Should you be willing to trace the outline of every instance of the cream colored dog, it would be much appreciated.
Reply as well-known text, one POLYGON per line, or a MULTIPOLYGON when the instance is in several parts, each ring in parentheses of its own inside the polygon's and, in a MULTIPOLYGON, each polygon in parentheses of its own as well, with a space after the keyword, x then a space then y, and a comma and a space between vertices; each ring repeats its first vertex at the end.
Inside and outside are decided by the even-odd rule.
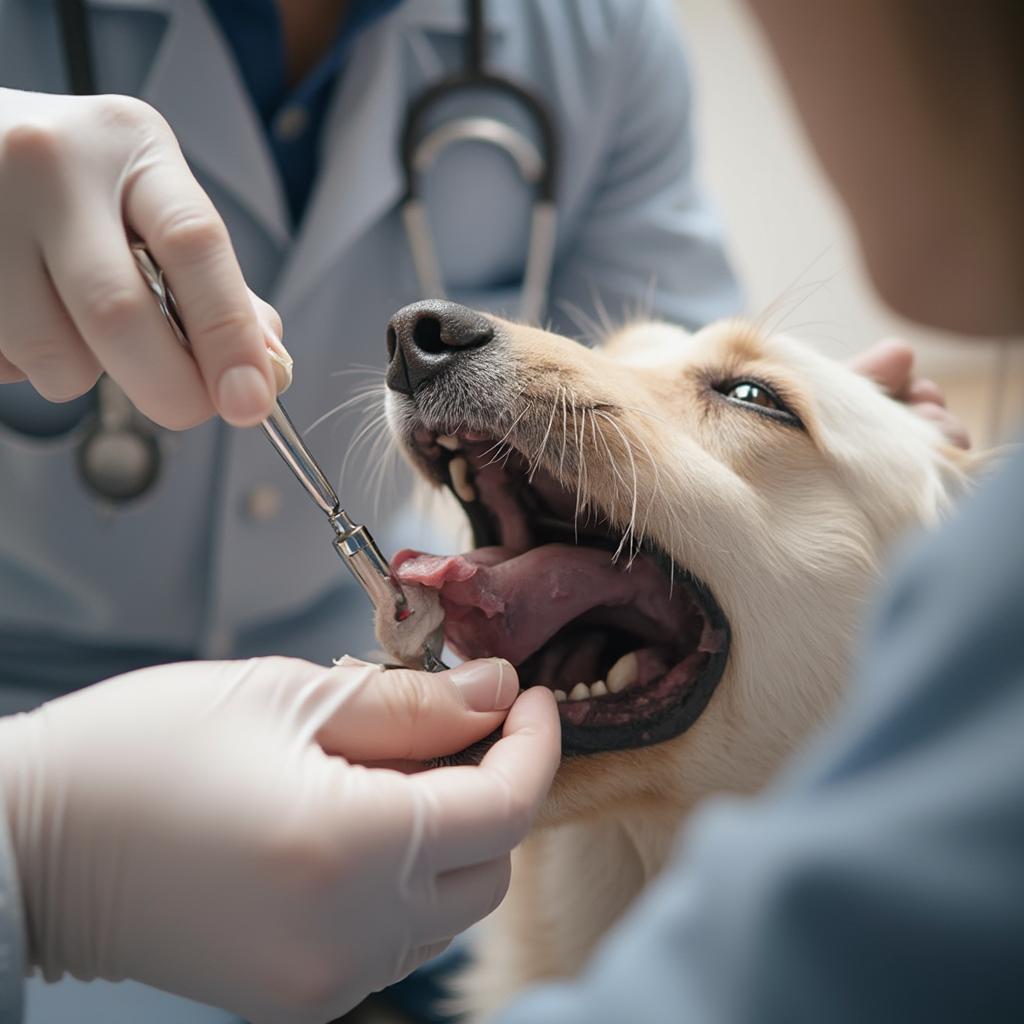
POLYGON ((965 485, 966 454, 946 447, 933 427, 847 368, 791 339, 765 336, 755 323, 720 322, 692 336, 675 327, 647 322, 620 331, 599 350, 447 304, 421 303, 400 312, 391 325, 387 407, 391 428, 415 466, 433 483, 449 485, 470 517, 477 547, 463 556, 399 555, 396 570, 420 602, 441 599, 449 642, 462 656, 502 655, 517 664, 523 685, 549 685, 560 702, 565 757, 538 827, 516 855, 510 896, 486 924, 463 995, 474 1016, 486 1016, 530 981, 576 973, 607 929, 663 864, 680 823, 697 801, 711 793, 756 791, 832 709, 845 682, 859 622, 893 540, 910 528, 935 524, 965 485))

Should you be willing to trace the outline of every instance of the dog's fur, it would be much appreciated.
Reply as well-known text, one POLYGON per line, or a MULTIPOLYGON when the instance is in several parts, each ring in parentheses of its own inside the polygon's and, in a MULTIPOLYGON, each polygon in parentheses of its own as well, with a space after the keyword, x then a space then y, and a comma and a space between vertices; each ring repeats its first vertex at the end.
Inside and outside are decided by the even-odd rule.
MULTIPOLYGON (((512 888, 501 908, 483 925, 475 965, 462 981, 464 1001, 474 1018, 487 1016, 531 981, 576 973, 609 927, 665 862, 675 832, 695 803, 711 793, 756 791, 833 708, 843 687, 863 612, 894 540, 910 528, 934 525, 965 486, 972 457, 945 445, 934 427, 851 370, 790 339, 767 336, 749 322, 720 323, 691 336, 661 323, 631 325, 595 351, 546 332, 495 320, 505 345, 500 358, 484 348, 466 362, 460 381, 426 400, 420 410, 439 421, 501 424, 504 440, 556 476, 627 535, 623 559, 642 534, 708 585, 731 623, 732 646, 724 676, 702 716, 682 735, 654 746, 565 759, 536 830, 515 855, 512 888), (804 428, 786 425, 723 396, 715 386, 745 378, 767 382, 799 418, 804 428)), ((403 413, 391 402, 392 424, 401 434, 403 413)))

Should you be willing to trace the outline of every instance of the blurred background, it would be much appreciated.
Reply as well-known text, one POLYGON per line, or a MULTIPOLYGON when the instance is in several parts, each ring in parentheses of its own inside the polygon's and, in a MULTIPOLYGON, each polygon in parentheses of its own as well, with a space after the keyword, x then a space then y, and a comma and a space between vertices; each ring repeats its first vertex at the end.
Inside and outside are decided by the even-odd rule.
POLYGON ((1024 419, 1024 346, 970 343, 908 324, 889 312, 875 298, 858 259, 845 216, 817 166, 778 77, 761 44, 757 27, 739 0, 676 0, 678 19, 689 54, 694 83, 697 144, 703 181, 723 212, 732 259, 746 287, 751 311, 756 314, 780 299, 780 328, 842 359, 881 337, 899 336, 915 344, 920 371, 942 383, 952 407, 968 425, 975 446, 1006 438, 1014 425, 1024 419))

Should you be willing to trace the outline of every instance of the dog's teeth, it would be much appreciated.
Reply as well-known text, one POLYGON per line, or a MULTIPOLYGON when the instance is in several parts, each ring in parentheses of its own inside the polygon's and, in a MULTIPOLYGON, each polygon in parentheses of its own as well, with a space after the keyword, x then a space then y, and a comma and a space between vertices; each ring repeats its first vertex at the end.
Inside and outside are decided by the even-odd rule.
POLYGON ((590 692, 592 697, 599 697, 607 695, 609 691, 604 681, 602 680, 598 680, 590 685, 590 692))
POLYGON ((623 656, 612 666, 607 675, 607 688, 613 694, 618 693, 637 681, 638 669, 638 659, 634 651, 623 656))
POLYGON ((574 701, 584 700, 590 698, 590 689, 586 683, 580 682, 575 685, 569 694, 569 699, 574 701))
POLYGON ((461 500, 468 503, 476 500, 476 491, 469 481, 469 464, 464 457, 459 456, 451 459, 449 463, 449 473, 453 489, 461 500))
POLYGON ((460 439, 454 436, 448 435, 438 435, 436 439, 437 444, 449 451, 454 451, 459 450, 462 446, 460 439))
POLYGON ((560 689, 555 689, 553 693, 555 700, 560 703, 564 702, 568 699, 565 691, 560 689))

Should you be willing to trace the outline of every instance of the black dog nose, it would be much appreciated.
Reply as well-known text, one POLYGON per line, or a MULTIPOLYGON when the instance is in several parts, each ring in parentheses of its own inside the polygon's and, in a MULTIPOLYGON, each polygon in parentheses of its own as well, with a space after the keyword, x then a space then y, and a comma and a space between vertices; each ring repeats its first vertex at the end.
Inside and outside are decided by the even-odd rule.
POLYGON ((387 343, 389 362, 386 377, 387 387, 410 396, 422 385, 448 369, 469 350, 483 346, 494 338, 494 328, 484 316, 459 304, 438 300, 428 300, 405 306, 392 317, 387 330, 387 343))

